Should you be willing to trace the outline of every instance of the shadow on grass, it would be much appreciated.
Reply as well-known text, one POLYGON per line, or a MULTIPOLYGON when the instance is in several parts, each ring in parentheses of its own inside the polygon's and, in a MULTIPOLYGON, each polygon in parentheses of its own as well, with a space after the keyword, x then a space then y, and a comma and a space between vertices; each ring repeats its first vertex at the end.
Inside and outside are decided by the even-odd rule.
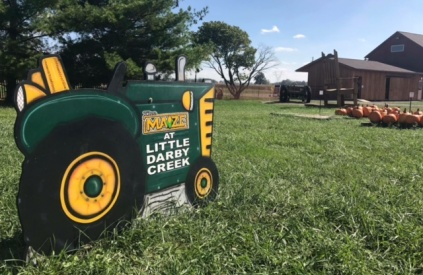
POLYGON ((18 232, 20 233, 17 233, 11 238, 4 239, 0 241, 0 260, 3 261, 9 266, 22 265, 25 261, 25 256, 24 258, 25 250, 25 244, 23 238, 22 232, 18 232))
POLYGON ((289 105, 296 105, 294 106, 302 105, 306 105, 300 100, 296 101, 282 102, 278 100, 274 100, 276 101, 264 101, 261 103, 268 104, 272 104, 289 105))
POLYGON ((0 99, 0 107, 13 107, 13 103, 9 102, 8 102, 4 99, 0 99))

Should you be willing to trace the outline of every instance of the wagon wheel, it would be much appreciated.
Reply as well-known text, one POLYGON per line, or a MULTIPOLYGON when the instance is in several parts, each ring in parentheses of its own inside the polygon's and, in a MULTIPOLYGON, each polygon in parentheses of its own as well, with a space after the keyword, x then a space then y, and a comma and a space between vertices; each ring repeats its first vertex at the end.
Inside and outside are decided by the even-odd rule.
POLYGON ((289 102, 289 94, 286 86, 282 86, 280 92, 280 101, 283 102, 289 102))
POLYGON ((186 183, 186 192, 188 199, 192 205, 197 206, 204 206, 216 198, 218 192, 219 180, 219 175, 215 163, 209 158, 201 157, 192 165, 188 173, 186 183))
POLYGON ((75 125, 71 125, 71 129, 63 127, 51 133, 37 148, 34 154, 28 156, 24 162, 17 203, 21 223, 26 244, 40 253, 48 254, 53 251, 57 253, 63 250, 70 250, 78 247, 79 243, 98 239, 102 234, 115 228, 120 228, 124 225, 123 220, 129 221, 135 213, 135 208, 141 206, 143 198, 144 186, 144 176, 137 143, 120 124, 96 120, 91 120, 75 125))
POLYGON ((305 91, 304 96, 302 101, 305 103, 310 103, 311 99, 311 88, 308 86, 306 86, 304 87, 305 91))

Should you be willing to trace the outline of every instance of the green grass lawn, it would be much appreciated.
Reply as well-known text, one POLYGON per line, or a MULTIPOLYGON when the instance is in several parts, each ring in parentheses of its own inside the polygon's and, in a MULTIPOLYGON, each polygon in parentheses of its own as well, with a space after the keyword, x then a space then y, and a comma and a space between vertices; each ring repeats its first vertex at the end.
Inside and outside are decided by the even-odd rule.
POLYGON ((20 173, 20 166, 23 158, 15 146, 13 138, 14 109, 0 109, 1 160, 0 171, 0 274, 7 274, 194 274, 300 274, 309 273, 332 274, 423 274, 423 129, 403 129, 361 126, 366 119, 337 118, 322 120, 286 115, 286 114, 334 115, 334 109, 307 107, 301 104, 263 104, 257 101, 216 101, 215 110, 213 156, 220 173, 220 194, 218 200, 205 208, 168 217, 156 216, 147 220, 135 220, 130 230, 107 237, 74 253, 41 258, 38 268, 19 260, 24 245, 20 237, 21 231, 15 203, 20 173))

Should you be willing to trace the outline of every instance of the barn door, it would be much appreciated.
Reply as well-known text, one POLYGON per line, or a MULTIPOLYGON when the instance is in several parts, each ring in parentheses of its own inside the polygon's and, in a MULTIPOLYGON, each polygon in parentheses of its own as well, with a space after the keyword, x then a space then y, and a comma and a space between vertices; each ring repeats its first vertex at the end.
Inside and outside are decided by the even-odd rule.
POLYGON ((388 77, 386 78, 385 91, 385 100, 389 100, 390 84, 390 79, 391 81, 390 77, 388 77))

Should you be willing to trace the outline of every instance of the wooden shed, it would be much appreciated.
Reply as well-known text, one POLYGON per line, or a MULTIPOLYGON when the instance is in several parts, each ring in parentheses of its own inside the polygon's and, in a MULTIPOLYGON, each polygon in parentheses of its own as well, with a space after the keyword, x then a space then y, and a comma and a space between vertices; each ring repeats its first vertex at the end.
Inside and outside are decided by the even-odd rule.
MULTIPOLYGON (((409 93, 413 92, 417 95, 419 86, 420 74, 412 71, 375 61, 362 60, 342 58, 338 58, 340 74, 341 77, 362 77, 362 85, 357 98, 375 101, 388 100, 409 100, 409 93)), ((312 98, 315 99, 319 98, 319 90, 323 90, 324 80, 322 58, 320 58, 296 70, 298 72, 308 72, 308 84, 312 90, 312 98)))

